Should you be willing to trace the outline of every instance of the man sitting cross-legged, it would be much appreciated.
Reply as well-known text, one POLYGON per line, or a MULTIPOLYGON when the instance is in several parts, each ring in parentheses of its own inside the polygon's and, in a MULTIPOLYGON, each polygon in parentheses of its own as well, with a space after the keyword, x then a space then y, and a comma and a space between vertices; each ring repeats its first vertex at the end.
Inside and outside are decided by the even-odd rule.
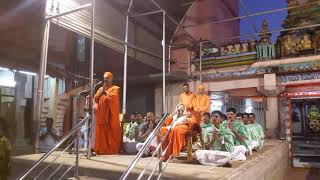
POLYGON ((235 135, 228 127, 228 123, 227 121, 223 121, 222 117, 222 113, 219 111, 213 111, 211 115, 211 116, 213 123, 213 131, 211 141, 206 144, 206 149, 210 149, 218 151, 226 151, 231 153, 231 158, 237 160, 244 160, 247 158, 245 157, 246 147, 242 145, 235 146, 235 140, 236 136, 235 135))
MULTIPOLYGON (((161 138, 165 138, 162 146, 164 154, 163 159, 164 161, 168 160, 171 155, 174 157, 178 156, 181 150, 186 144, 186 136, 191 134, 193 130, 193 128, 199 126, 195 117, 188 112, 187 113, 185 105, 181 104, 179 104, 176 108, 176 110, 174 114, 170 115, 166 121, 165 120, 164 126, 160 128, 161 138), (169 129, 170 131, 167 137, 165 137, 166 134, 169 129)), ((201 131, 201 127, 197 130, 201 131)))
POLYGON ((264 140, 265 136, 264 131, 262 127, 259 123, 256 122, 255 114, 254 113, 250 113, 249 116, 249 120, 251 124, 255 129, 255 132, 258 134, 254 134, 254 137, 258 143, 257 149, 262 149, 264 142, 264 140))
POLYGON ((242 115, 243 123, 244 123, 248 133, 248 141, 247 139, 248 145, 250 150, 257 150, 258 148, 258 133, 255 127, 251 124, 250 125, 249 114, 247 113, 243 113, 242 115))
POLYGON ((236 112, 235 108, 231 107, 228 107, 226 113, 227 113, 228 121, 228 127, 235 135, 235 145, 244 145, 247 149, 249 153, 250 154, 251 154, 250 147, 249 149, 249 144, 250 144, 247 130, 243 122, 240 121, 236 119, 236 112))

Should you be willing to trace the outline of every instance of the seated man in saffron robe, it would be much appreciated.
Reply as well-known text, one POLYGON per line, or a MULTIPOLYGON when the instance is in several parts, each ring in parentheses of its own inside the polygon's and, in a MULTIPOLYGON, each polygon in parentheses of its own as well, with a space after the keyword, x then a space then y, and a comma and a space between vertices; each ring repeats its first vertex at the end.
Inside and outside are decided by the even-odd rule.
POLYGON ((188 135, 192 135, 191 132, 195 130, 195 129, 192 128, 199 127, 199 128, 196 129, 201 132, 201 129, 194 116, 187 112, 186 110, 186 106, 182 104, 179 104, 176 108, 176 112, 168 117, 168 118, 165 122, 163 127, 161 127, 160 131, 162 139, 163 138, 165 138, 162 146, 164 154, 163 159, 164 161, 168 160, 171 155, 172 155, 174 159, 177 155, 178 156, 181 150, 186 144, 186 136, 188 135), (169 132, 167 136, 168 137, 165 137, 167 133, 168 130, 169 132))
POLYGON ((104 82, 103 87, 99 88, 97 92, 94 97, 94 100, 96 104, 95 112, 96 118, 96 133, 95 138, 94 149, 97 154, 108 155, 120 154, 121 130, 119 116, 119 92, 120 88, 118 86, 112 85, 112 81, 113 77, 112 73, 107 72, 103 74, 104 82))

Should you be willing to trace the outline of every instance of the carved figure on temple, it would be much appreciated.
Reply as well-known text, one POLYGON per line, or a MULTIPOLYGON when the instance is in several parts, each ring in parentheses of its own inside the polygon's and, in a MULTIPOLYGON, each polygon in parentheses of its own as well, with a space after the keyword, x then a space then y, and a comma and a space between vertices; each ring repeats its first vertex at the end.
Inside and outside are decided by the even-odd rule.
POLYGON ((298 6, 299 4, 299 0, 286 0, 288 5, 288 7, 294 6, 298 6))
POLYGON ((319 120, 320 116, 319 117, 319 112, 318 108, 315 105, 311 106, 311 107, 309 111, 309 125, 310 129, 314 132, 319 132, 320 130, 320 124, 319 120))
POLYGON ((312 48, 312 43, 310 37, 310 35, 309 34, 305 34, 301 37, 300 38, 298 46, 299 50, 313 49, 312 48))
POLYGON ((297 50, 297 46, 295 45, 297 45, 295 41, 292 37, 292 35, 287 35, 285 39, 283 39, 283 43, 285 54, 286 55, 292 55, 296 54, 297 50))
POLYGON ((234 45, 236 53, 241 53, 241 45, 238 43, 234 45))
POLYGON ((242 43, 242 52, 248 52, 249 48, 248 49, 249 43, 246 41, 242 43))
POLYGON ((315 48, 317 53, 319 53, 320 51, 320 30, 316 30, 318 31, 315 31, 314 37, 313 40, 314 38, 313 45, 314 43, 314 48, 315 48))

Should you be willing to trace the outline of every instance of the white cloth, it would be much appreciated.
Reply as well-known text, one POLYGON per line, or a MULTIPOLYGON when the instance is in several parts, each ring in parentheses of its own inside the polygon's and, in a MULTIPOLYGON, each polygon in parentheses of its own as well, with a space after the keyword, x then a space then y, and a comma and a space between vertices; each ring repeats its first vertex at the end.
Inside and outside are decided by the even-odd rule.
POLYGON ((184 116, 177 117, 177 115, 174 115, 173 117, 173 121, 172 125, 173 127, 179 124, 187 123, 188 122, 187 119, 186 115, 182 115, 184 116))
MULTIPOLYGON (((51 134, 49 134, 42 140, 40 140, 39 144, 39 148, 40 152, 45 152, 51 149, 57 142, 51 134)), ((40 131, 40 136, 41 136, 47 133, 48 131, 46 127, 45 128, 41 128, 40 131)), ((59 130, 55 128, 52 128, 52 133, 58 136, 60 136, 59 130)))
MULTIPOLYGON (((153 153, 157 146, 157 140, 155 137, 151 142, 148 148, 146 148, 146 150, 144 152, 145 155, 147 155, 151 153, 153 153), (153 148, 150 148, 151 147, 153 148)), ((141 150, 145 143, 138 143, 136 146, 136 150, 139 151, 141 150)))
POLYGON ((231 156, 230 152, 222 151, 204 150, 198 150, 195 152, 195 156, 197 160, 198 160, 200 164, 208 166, 222 166, 231 161, 231 156))
POLYGON ((231 154, 231 159, 233 160, 237 160, 242 161, 246 160, 246 156, 245 154, 247 150, 247 149, 244 145, 240 145, 238 146, 234 146, 234 150, 231 154))
POLYGON ((249 151, 251 151, 257 148, 258 146, 258 142, 256 141, 251 141, 251 144, 249 146, 249 151))

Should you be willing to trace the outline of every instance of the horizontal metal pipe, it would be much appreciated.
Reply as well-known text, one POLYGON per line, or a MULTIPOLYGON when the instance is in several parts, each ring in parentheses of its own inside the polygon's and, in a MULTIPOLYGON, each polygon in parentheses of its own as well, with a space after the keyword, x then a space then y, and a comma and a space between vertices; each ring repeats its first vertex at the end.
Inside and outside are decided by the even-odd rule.
POLYGON ((57 18, 70 14, 83 10, 92 6, 92 5, 93 4, 89 3, 87 4, 86 4, 71 10, 58 14, 49 16, 46 17, 46 20, 50 20, 56 18, 57 18))
POLYGON ((139 14, 135 14, 128 16, 130 17, 134 17, 132 18, 137 17, 149 15, 160 13, 163 11, 161 10, 156 10, 158 11, 153 11, 139 14))
MULTIPOLYGON (((282 29, 274 30, 270 30, 269 32, 265 33, 260 33, 248 34, 244 34, 242 35, 229 37, 220 39, 221 40, 216 39, 218 40, 205 41, 197 42, 200 43, 204 43, 215 42, 227 40, 243 38, 246 37, 246 38, 250 37, 254 37, 258 35, 262 35, 271 33, 284 32, 297 30, 311 28, 319 27, 320 25, 320 24, 313 24, 311 25, 307 25, 298 27, 282 29)), ((183 45, 190 47, 192 45, 190 44, 179 44, 177 48, 174 47, 176 47, 175 45, 171 45, 172 48, 174 49, 178 49, 179 47, 183 47, 183 45)))
POLYGON ((316 2, 312 2, 295 6, 288 7, 284 8, 282 8, 266 11, 250 14, 247 17, 247 15, 235 17, 233 18, 226 19, 215 21, 209 21, 201 23, 197 23, 197 24, 183 26, 183 28, 195 27, 200 25, 209 24, 217 24, 232 21, 238 20, 250 17, 258 16, 260 15, 269 14, 277 12, 286 11, 284 10, 289 10, 302 7, 318 4, 320 1, 314 1, 316 2))

